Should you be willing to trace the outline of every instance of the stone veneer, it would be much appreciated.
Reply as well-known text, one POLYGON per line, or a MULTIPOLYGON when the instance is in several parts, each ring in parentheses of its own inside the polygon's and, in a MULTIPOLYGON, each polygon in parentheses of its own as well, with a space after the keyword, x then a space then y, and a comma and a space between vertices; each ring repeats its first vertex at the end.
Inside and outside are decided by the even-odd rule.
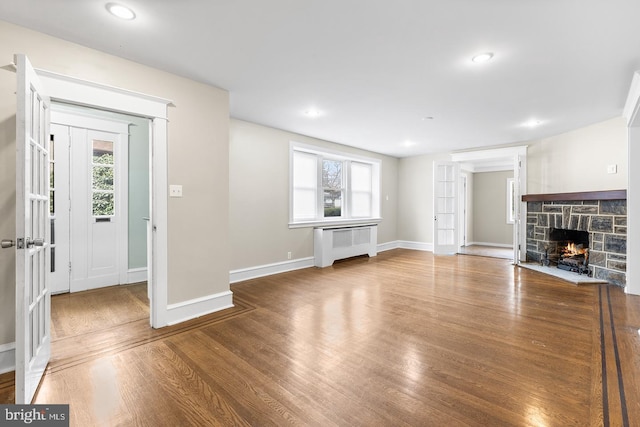
POLYGON ((626 286, 626 271, 627 207, 626 200, 587 200, 583 201, 527 201, 527 240, 526 257, 527 261, 540 262, 545 251, 545 247, 549 248, 549 255, 558 255, 557 248, 554 242, 549 241, 549 235, 551 228, 587 231, 589 235, 589 267, 594 277, 604 280, 616 285, 626 286))

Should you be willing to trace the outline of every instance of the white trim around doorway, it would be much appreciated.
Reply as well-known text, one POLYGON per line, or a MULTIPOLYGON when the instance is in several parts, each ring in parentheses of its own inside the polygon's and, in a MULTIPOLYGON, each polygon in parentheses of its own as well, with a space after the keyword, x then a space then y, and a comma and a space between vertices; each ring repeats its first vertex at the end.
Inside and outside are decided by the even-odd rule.
POLYGON ((149 284, 151 292, 150 311, 150 322, 152 327, 157 328, 168 325, 168 301, 167 297, 168 275, 167 266, 168 262, 168 224, 167 211, 168 200, 167 157, 168 128, 167 111, 172 102, 168 100, 58 74, 43 70, 36 70, 44 85, 48 94, 52 100, 119 112, 150 119, 151 134, 150 151, 151 155, 150 204, 150 240, 148 245, 149 263, 149 284))

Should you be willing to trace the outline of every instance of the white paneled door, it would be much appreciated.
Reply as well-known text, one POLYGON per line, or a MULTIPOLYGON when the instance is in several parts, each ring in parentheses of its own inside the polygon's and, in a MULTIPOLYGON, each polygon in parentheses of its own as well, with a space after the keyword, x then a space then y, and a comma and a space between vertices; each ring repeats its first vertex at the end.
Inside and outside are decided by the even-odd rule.
POLYGON ((60 106, 54 105, 51 115, 51 134, 55 145, 53 165, 56 173, 52 175, 53 186, 51 191, 53 202, 51 212, 52 228, 55 232, 55 260, 51 269, 51 293, 74 292, 127 283, 128 260, 127 189, 127 156, 128 122, 85 116, 60 110, 60 106))
POLYGON ((434 254, 456 254, 459 248, 458 235, 458 192, 459 168, 458 164, 454 162, 441 162, 435 161, 434 166, 434 254))
POLYGON ((15 401, 19 404, 30 403, 35 393, 50 357, 50 310, 51 296, 48 286, 48 270, 50 261, 48 252, 49 232, 49 99, 44 95, 36 74, 25 55, 16 55, 17 77, 16 143, 17 147, 16 176, 16 277, 16 348, 15 401))

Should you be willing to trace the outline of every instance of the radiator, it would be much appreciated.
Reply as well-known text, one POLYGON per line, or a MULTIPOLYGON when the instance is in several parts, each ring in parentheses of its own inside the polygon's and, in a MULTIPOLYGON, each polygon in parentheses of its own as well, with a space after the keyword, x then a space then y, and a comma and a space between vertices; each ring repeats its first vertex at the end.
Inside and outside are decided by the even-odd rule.
POLYGON ((333 227, 314 228, 314 255, 316 267, 326 267, 332 265, 335 260, 348 258, 350 257, 367 254, 372 257, 377 255, 377 225, 367 225, 363 226, 333 227))

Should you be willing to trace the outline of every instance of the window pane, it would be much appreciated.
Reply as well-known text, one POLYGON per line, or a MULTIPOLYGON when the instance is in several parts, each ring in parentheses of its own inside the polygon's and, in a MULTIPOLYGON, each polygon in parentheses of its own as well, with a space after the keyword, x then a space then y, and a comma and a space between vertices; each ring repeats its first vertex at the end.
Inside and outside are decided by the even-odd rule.
POLYGON ((114 169, 111 167, 93 166, 93 190, 108 190, 112 191, 114 188, 114 169))
POLYGON ((342 191, 338 190, 328 190, 324 189, 324 217, 338 217, 342 216, 342 191))
POLYGON ((310 190, 306 189, 295 189, 293 196, 293 214, 294 218, 303 220, 308 219, 315 219, 316 215, 316 193, 315 189, 310 190))
POLYGON ((114 193, 94 192, 93 195, 92 211, 94 216, 107 216, 114 215, 114 193))
POLYGON ((50 135, 49 152, 49 157, 51 161, 54 161, 55 159, 55 149, 54 134, 50 135))
POLYGON ((324 159, 322 163, 323 167, 322 172, 323 198, 324 202, 324 217, 338 217, 342 216, 342 172, 343 162, 338 160, 332 160, 324 159))
POLYGON ((352 195, 352 217, 372 217, 371 206, 372 205, 371 198, 371 194, 362 192, 353 192, 352 195))
POLYGON ((56 262, 55 251, 55 247, 50 247, 50 272, 54 273, 56 270, 56 262))
POLYGON ((315 155, 301 152, 294 152, 293 164, 293 186, 297 188, 303 187, 316 189, 317 185, 317 158, 315 155))
POLYGON ((311 220, 317 217, 317 155, 301 152, 293 152, 292 188, 293 218, 297 220, 311 220))
POLYGON ((372 187, 372 169, 371 165, 364 164, 360 163, 352 162, 351 167, 351 179, 352 191, 357 191, 370 192, 372 187))
POLYGON ((55 163, 51 162, 50 163, 50 182, 49 184, 50 188, 54 188, 55 187, 54 182, 55 182, 54 178, 55 170, 55 163))
POLYGON ((104 164, 109 164, 113 165, 113 142, 109 141, 93 140, 93 163, 104 164))
POLYGON ((323 160, 322 180, 322 184, 323 188, 333 190, 342 190, 342 168, 343 162, 335 160, 327 160, 323 160))

